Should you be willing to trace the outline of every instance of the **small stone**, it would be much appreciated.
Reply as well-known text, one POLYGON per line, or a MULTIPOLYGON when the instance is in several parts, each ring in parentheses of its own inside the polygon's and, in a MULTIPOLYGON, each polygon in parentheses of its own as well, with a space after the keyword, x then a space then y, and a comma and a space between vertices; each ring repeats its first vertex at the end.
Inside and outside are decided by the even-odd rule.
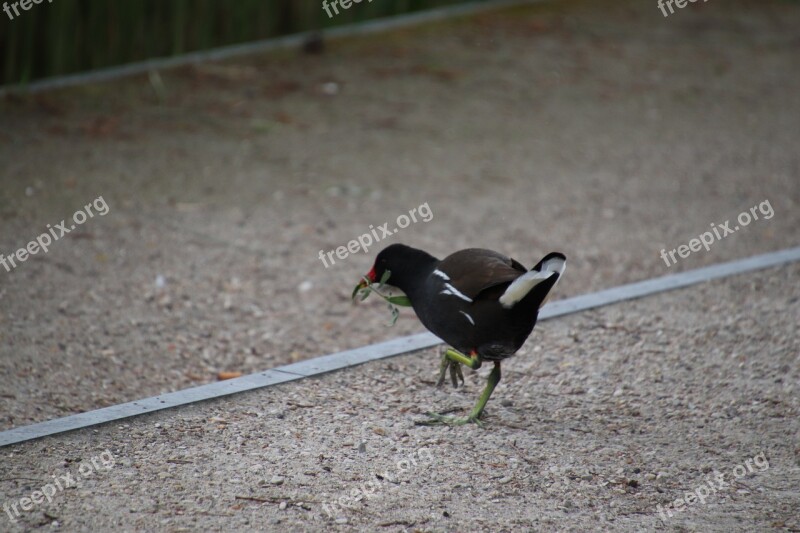
POLYGON ((322 92, 327 95, 336 95, 339 91, 339 85, 335 82, 327 82, 322 84, 322 92))
POLYGON ((305 281, 301 282, 298 287, 299 292, 307 292, 313 288, 313 283, 309 281, 305 281))
POLYGON ((282 501, 279 505, 279 509, 281 510, 285 510, 287 507, 287 503, 286 501, 282 501))
POLYGON ((284 478, 276 475, 271 478, 270 483, 274 485, 280 485, 284 483, 284 478))

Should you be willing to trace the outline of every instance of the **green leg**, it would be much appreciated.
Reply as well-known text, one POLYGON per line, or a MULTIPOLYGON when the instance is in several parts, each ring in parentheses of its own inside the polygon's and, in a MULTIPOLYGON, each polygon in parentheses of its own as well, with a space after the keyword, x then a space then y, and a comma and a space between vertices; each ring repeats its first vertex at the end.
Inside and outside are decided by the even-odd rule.
POLYGON ((462 363, 468 366, 474 370, 480 368, 482 363, 480 359, 466 356, 454 349, 448 348, 442 356, 439 377, 436 384, 437 387, 443 384, 448 369, 449 367, 451 380, 454 388, 458 388, 458 380, 460 379, 462 386, 465 382, 460 366, 462 363))
POLYGON ((454 388, 458 388, 459 378, 462 386, 464 386, 465 380, 461 369, 461 365, 457 363, 452 363, 450 366, 450 375, 452 384, 454 388))
POLYGON ((436 386, 439 387, 444 383, 448 368, 450 369, 450 373, 454 388, 457 388, 458 384, 458 378, 460 375, 462 383, 464 382, 463 375, 460 370, 460 365, 451 361, 447 356, 446 352, 440 352, 441 358, 440 371, 436 386))
POLYGON ((473 422, 481 425, 480 418, 487 403, 496 386, 499 382, 501 378, 501 374, 500 361, 495 361, 493 369, 489 375, 486 386, 473 409, 467 417, 462 417, 448 416, 435 413, 427 413, 432 418, 429 420, 417 422, 418 425, 436 425, 441 424, 457 426, 473 422))

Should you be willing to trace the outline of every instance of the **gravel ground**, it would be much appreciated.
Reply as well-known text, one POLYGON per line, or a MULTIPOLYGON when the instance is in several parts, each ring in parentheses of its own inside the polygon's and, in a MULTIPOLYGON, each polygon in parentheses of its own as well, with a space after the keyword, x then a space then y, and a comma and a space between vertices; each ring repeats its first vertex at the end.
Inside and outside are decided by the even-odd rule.
MULTIPOLYGON (((795 245, 800 241, 800 46, 797 2, 697 2, 665 19, 653 3, 565 1, 501 11, 384 34, 329 42, 322 56, 285 51, 161 72, 162 92, 145 77, 0 100, 0 252, 7 256, 101 195, 109 208, 8 273, 0 266, 0 430, 214 381, 220 371, 248 373, 421 330, 411 313, 387 329, 388 314, 377 300, 351 307, 349 291, 382 245, 400 241, 443 255, 467 246, 493 247, 530 265, 551 249, 566 252, 570 264, 555 299, 795 245), (317 257, 423 204, 433 215, 327 268, 317 257), (670 250, 755 206, 768 206, 757 221, 668 267, 658 253, 670 250)), ((57 521, 68 529, 331 528, 451 530, 520 529, 635 529, 660 527, 653 508, 697 487, 713 468, 729 471, 764 450, 771 466, 700 506, 669 519, 668 530, 800 528, 790 509, 797 506, 797 267, 786 267, 542 324, 519 357, 506 365, 504 379, 489 407, 488 427, 453 430, 416 428, 411 421, 427 408, 470 407, 484 380, 472 378, 465 393, 431 390, 436 354, 428 352, 264 391, 8 449, 0 468, 0 500, 16 502, 56 472, 77 472, 75 461, 111 449, 120 464, 24 516, 25 528, 57 521), (319 507, 422 447, 434 457, 364 504, 328 519, 319 507)))
POLYGON ((415 426, 426 410, 469 409, 485 382, 486 370, 468 374, 465 389, 434 388, 438 361, 435 349, 294 383, 8 448, 0 469, 0 501, 15 503, 58 475, 73 474, 79 486, 59 491, 11 527, 11 531, 49 527, 54 523, 67 531, 152 530, 425 531, 617 530, 718 531, 799 530, 800 416, 797 324, 800 319, 800 264, 732 278, 542 323, 520 354, 504 364, 504 377, 488 407, 484 427, 434 428, 415 426), (712 493, 668 517, 665 506, 711 480, 718 489, 712 493), (353 492, 363 486, 370 498, 353 492), (334 500, 347 507, 329 507, 334 500))
POLYGON ((785 2, 702 4, 664 19, 654 6, 569 1, 517 9, 387 34, 330 43, 324 55, 308 56, 289 51, 160 74, 167 91, 160 102, 145 78, 24 97, 8 97, 0 103, 0 252, 8 255, 101 195, 110 208, 8 273, 0 269, 0 430, 212 381, 221 370, 246 373, 419 331, 417 319, 408 316, 391 330, 377 301, 372 314, 350 306, 349 291, 384 243, 407 242, 442 256, 469 245, 497 249, 530 265, 550 250, 561 250, 570 258, 569 273, 554 297, 571 296, 663 274, 797 245, 800 225, 800 63, 800 8, 785 2), (776 213, 669 267, 658 256, 767 199, 776 213), (373 248, 325 268, 317 254, 333 249, 427 202, 434 218, 411 225, 373 248))

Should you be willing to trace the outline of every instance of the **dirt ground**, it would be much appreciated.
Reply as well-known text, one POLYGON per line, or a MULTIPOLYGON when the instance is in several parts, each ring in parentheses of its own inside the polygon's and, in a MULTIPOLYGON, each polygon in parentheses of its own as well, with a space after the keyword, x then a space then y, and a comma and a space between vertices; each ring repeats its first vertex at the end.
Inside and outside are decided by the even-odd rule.
MULTIPOLYGON (((371 36, 330 41, 320 56, 289 50, 167 71, 141 78, 0 99, 0 251, 5 257, 101 196, 109 208, 8 272, 0 265, 0 430, 215 381, 219 372, 251 372, 420 331, 416 318, 406 311, 393 329, 379 301, 352 307, 349 292, 381 246, 402 241, 442 256, 469 245, 497 249, 531 265, 551 249, 566 253, 569 267, 553 298, 561 298, 799 244, 800 232, 800 4, 782 1, 693 3, 665 19, 654 3, 567 1, 536 4, 371 36), (426 204, 432 215, 326 268, 318 256, 426 204), (728 221, 732 229, 743 210, 760 218, 669 267, 659 256, 728 221)), ((434 390, 436 352, 431 350, 335 374, 4 449, 0 470, 0 504, 11 504, 109 449, 116 466, 101 469, 12 522, 2 515, 0 530, 220 530, 243 529, 427 531, 543 530, 800 531, 800 444, 798 440, 798 266, 786 266, 540 324, 519 355, 507 363, 483 428, 421 428, 412 423, 428 409, 468 409, 485 381, 485 370, 468 380, 466 391, 434 390), (728 474, 732 485, 662 522, 655 509, 701 486, 715 470, 728 474), (376 478, 378 494, 326 515, 321 506, 376 478), (735 480, 731 472, 762 452, 770 467, 735 480)))

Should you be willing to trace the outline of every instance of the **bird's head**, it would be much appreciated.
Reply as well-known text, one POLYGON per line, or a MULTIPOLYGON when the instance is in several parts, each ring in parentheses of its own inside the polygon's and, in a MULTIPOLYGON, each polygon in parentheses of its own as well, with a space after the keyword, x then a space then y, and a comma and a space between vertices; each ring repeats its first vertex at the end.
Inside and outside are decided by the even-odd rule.
POLYGON ((353 293, 354 296, 361 289, 365 288, 370 284, 383 282, 388 285, 396 286, 390 278, 394 277, 395 281, 399 277, 391 275, 401 269, 405 258, 415 250, 407 245, 399 244, 394 244, 385 248, 378 254, 372 267, 368 273, 362 277, 361 281, 356 287, 353 293), (389 272, 388 277, 385 277, 387 272, 389 272))
POLYGON ((409 273, 419 268, 421 260, 429 259, 436 262, 435 258, 424 252, 401 244, 395 244, 386 248, 378 254, 372 268, 355 287, 352 294, 352 300, 355 301, 360 292, 362 301, 373 291, 388 302, 392 315, 392 324, 396 323, 399 313, 396 306, 412 306, 411 300, 405 295, 392 296, 391 291, 386 293, 381 289, 385 286, 395 287, 405 292, 412 279, 409 273))
POLYGON ((383 283, 407 292, 416 277, 428 267, 438 260, 425 252, 400 243, 387 246, 378 254, 370 271, 364 276, 354 292, 355 293, 373 283, 383 283))

